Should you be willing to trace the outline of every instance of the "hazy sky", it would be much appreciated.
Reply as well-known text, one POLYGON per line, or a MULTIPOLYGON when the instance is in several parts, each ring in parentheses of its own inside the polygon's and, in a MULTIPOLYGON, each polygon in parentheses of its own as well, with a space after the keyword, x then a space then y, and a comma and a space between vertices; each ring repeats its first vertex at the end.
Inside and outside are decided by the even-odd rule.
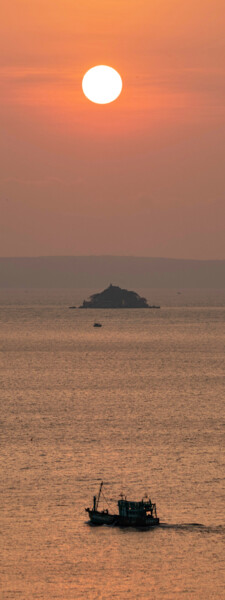
POLYGON ((1 126, 0 149, 0 197, 1 209, 0 232, 0 256, 116 254, 186 258, 225 258, 225 102, 225 0, 2 0, 0 27, 0 120, 1 126), (123 93, 114 103, 102 106, 91 103, 82 94, 81 81, 86 70, 97 64, 110 65, 119 71, 123 80, 123 93))

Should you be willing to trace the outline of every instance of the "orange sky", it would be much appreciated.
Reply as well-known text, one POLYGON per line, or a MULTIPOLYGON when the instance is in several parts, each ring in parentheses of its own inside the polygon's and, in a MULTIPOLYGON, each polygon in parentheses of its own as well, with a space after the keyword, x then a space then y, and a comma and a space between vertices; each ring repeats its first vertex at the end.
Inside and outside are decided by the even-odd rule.
POLYGON ((225 258, 224 141, 225 0, 83 0, 79 2, 75 0, 3 0, 0 25, 0 112, 1 132, 0 191, 1 213, 0 256, 91 254, 116 254, 178 257, 183 258, 225 258), (103 106, 90 103, 81 92, 81 80, 86 70, 97 64, 109 64, 119 71, 123 79, 123 92, 116 102, 103 106))

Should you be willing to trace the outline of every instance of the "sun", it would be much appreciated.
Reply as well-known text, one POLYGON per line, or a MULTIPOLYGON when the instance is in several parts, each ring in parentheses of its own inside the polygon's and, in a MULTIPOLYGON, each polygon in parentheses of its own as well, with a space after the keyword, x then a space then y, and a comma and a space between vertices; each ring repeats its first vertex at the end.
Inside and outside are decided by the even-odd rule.
POLYGON ((83 78, 82 83, 82 87, 84 95, 91 101, 98 104, 107 104, 116 100, 120 94, 122 90, 122 81, 121 77, 117 71, 113 68, 109 66, 103 65, 99 65, 93 67, 86 72, 83 78))

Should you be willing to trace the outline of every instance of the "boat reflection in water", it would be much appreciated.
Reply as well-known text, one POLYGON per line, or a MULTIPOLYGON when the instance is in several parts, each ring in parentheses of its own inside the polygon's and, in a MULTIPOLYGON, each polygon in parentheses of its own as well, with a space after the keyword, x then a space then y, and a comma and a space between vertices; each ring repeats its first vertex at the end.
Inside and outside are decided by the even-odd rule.
POLYGON ((103 486, 103 482, 101 482, 98 495, 93 497, 93 507, 84 509, 89 513, 90 522, 94 525, 117 525, 123 527, 135 527, 148 528, 154 526, 159 525, 159 518, 157 517, 156 504, 151 502, 150 498, 145 498, 138 502, 131 502, 129 501, 121 495, 121 499, 118 500, 118 514, 112 514, 107 510, 98 511, 98 507, 103 486))

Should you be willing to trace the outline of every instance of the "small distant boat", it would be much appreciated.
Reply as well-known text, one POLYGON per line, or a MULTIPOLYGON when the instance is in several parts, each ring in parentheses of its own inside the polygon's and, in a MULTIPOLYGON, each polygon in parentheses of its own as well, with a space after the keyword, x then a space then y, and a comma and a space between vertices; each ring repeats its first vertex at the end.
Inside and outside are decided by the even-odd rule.
POLYGON ((121 497, 118 501, 118 514, 110 514, 107 508, 99 512, 98 507, 103 486, 103 482, 101 482, 98 495, 93 497, 93 508, 86 508, 85 511, 88 512, 90 521, 94 525, 117 525, 123 527, 150 528, 150 527, 159 525, 159 520, 156 509, 156 504, 152 503, 149 497, 144 498, 140 502, 128 501, 121 493, 121 497))
POLYGON ((93 327, 98 327, 96 328, 102 327, 102 324, 98 322, 95 322, 93 325, 93 327))

